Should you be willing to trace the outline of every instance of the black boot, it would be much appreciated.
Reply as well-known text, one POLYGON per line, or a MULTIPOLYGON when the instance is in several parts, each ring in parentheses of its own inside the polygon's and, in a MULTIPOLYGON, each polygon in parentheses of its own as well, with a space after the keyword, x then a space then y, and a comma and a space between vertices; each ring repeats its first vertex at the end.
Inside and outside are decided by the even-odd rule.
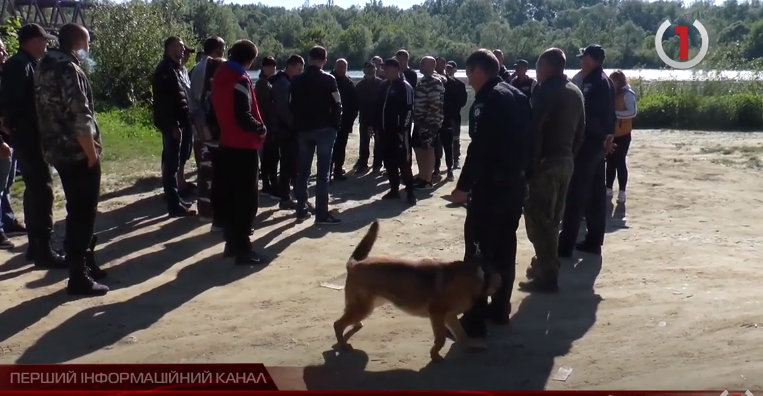
POLYGON ((50 232, 43 232, 36 235, 30 235, 29 240, 29 246, 27 252, 27 258, 31 257, 31 261, 33 261, 35 266, 40 268, 57 269, 67 268, 68 266, 63 256, 54 250, 51 245, 50 232))
POLYGON ((86 253, 85 257, 86 261, 86 267, 89 273, 94 280, 100 280, 105 278, 109 275, 106 271, 100 268, 96 260, 94 250, 97 243, 97 237, 93 236, 89 249, 86 253))
POLYGON ((84 257, 75 260, 67 258, 67 261, 70 265, 70 272, 66 290, 69 295, 92 296, 101 296, 106 294, 110 289, 106 286, 98 283, 94 280, 86 266, 86 261, 84 257))

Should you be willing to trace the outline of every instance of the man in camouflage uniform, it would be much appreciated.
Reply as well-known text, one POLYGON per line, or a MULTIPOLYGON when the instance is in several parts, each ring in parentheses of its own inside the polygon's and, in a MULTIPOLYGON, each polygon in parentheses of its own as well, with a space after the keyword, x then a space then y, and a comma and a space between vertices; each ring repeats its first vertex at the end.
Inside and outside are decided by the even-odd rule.
POLYGON ((435 151, 436 140, 444 119, 444 99, 445 91, 442 77, 435 73, 436 61, 432 56, 427 56, 421 59, 420 70, 423 76, 415 86, 413 116, 414 126, 412 144, 415 150, 419 174, 417 179, 414 183, 414 188, 421 189, 431 189, 435 162, 436 158, 435 151))
POLYGON ((520 282, 520 288, 529 291, 551 292, 556 291, 559 267, 558 252, 558 232, 568 187, 574 168, 574 156, 582 144, 585 131, 585 112, 582 92, 564 76, 566 60, 563 50, 552 48, 542 54, 537 63, 537 75, 540 85, 532 95, 534 138, 534 156, 531 167, 526 172, 528 183, 528 194, 524 211, 527 235, 534 247, 535 255, 527 272, 530 282, 520 282))
POLYGON ((59 174, 66 199, 66 259, 70 270, 67 292, 74 295, 104 295, 110 290, 97 282, 92 278, 102 276, 92 259, 92 244, 101 178, 100 156, 102 151, 100 134, 95 120, 92 90, 86 75, 80 66, 80 60, 86 59, 89 46, 89 35, 86 29, 74 23, 68 23, 59 30, 59 48, 51 50, 42 58, 34 74, 35 98, 41 141, 45 161, 55 167, 59 174))

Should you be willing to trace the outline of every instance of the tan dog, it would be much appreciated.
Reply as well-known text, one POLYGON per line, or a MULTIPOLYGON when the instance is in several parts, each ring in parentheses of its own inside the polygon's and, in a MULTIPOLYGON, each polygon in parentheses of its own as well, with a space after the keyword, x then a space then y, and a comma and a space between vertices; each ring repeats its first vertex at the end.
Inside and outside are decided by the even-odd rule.
POLYGON ((348 339, 363 327, 361 321, 369 316, 377 306, 390 302, 408 314, 429 318, 433 329, 435 342, 429 353, 433 361, 443 360, 439 352, 444 346, 448 329, 452 333, 458 345, 472 351, 486 349, 485 345, 469 338, 456 316, 470 308, 475 298, 481 295, 494 293, 500 285, 500 276, 496 274, 484 274, 479 259, 467 261, 444 261, 433 259, 409 260, 385 257, 368 257, 379 234, 379 222, 375 221, 347 262, 347 275, 345 287, 345 308, 343 316, 333 324, 338 345, 342 349, 351 349, 348 339), (349 326, 353 326, 345 335, 344 332, 349 326))

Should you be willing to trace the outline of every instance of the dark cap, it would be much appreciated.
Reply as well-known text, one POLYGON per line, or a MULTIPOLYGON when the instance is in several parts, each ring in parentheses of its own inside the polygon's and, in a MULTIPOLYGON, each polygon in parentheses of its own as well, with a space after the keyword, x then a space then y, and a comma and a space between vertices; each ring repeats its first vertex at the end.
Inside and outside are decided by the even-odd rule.
POLYGON ((457 63, 454 61, 448 61, 446 64, 446 66, 453 67, 451 68, 457 69, 457 63))
POLYGON ((47 33, 44 28, 39 25, 34 23, 30 23, 23 26, 19 29, 17 33, 18 41, 22 43, 35 38, 44 38, 50 40, 57 40, 56 36, 47 33))
POLYGON ((363 69, 376 68, 376 67, 372 62, 366 61, 363 65, 363 69))
POLYGON ((400 68, 400 64, 399 63, 396 59, 392 58, 388 58, 390 59, 385 60, 383 64, 385 67, 389 67, 400 68))
POLYGON ((518 67, 530 68, 529 67, 529 62, 526 60, 522 59, 518 59, 513 66, 514 70, 515 69, 518 67))
POLYGON ((596 44, 592 44, 580 49, 580 54, 576 55, 579 59, 587 55, 591 57, 596 60, 600 61, 605 59, 605 51, 600 45, 596 44))

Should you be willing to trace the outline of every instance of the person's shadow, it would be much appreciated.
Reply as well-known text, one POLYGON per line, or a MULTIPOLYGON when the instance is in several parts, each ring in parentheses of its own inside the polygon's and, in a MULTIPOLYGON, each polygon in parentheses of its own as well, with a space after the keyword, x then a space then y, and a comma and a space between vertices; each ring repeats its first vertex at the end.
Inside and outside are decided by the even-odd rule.
MULTIPOLYGON (((489 349, 484 353, 466 354, 452 343, 443 363, 430 363, 420 370, 400 369, 370 372, 366 370, 369 358, 366 352, 359 350, 339 353, 333 350, 324 352, 324 365, 304 367, 302 378, 306 390, 543 390, 554 373, 554 363, 557 357, 567 355, 575 341, 581 339, 594 324, 601 297, 595 293, 593 287, 602 265, 600 256, 584 255, 578 260, 565 264, 560 274, 560 292, 555 294, 530 294, 522 300, 508 327, 491 327, 487 341, 489 349)), ((428 346, 422 345, 422 354, 428 354, 428 346)))
POLYGON ((220 255, 213 255, 181 269, 175 279, 154 289, 125 301, 85 309, 49 331, 39 339, 17 359, 16 364, 58 364, 82 357, 99 350, 117 343, 130 334, 148 328, 167 314, 209 289, 227 285, 260 271, 267 266, 235 266, 223 264, 220 255))
POLYGON ((618 202, 614 205, 611 201, 607 203, 607 232, 613 232, 624 229, 628 229, 630 227, 626 224, 627 220, 626 206, 625 203, 618 202))

